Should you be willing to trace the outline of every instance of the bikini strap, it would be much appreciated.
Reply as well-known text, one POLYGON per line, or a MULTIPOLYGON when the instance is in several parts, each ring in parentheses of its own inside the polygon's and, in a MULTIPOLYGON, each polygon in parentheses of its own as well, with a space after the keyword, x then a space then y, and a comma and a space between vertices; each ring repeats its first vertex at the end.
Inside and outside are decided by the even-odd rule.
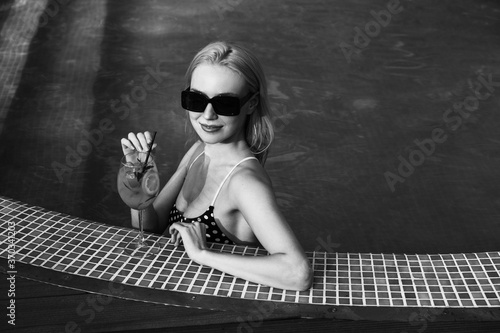
POLYGON ((190 170, 193 165, 197 160, 200 156, 204 154, 204 151, 203 151, 197 156, 196 157, 191 163, 188 168, 188 172, 190 170))
POLYGON ((217 191, 211 204, 211 206, 214 206, 216 200, 223 186, 226 181, 237 167, 242 163, 248 160, 253 159, 258 159, 255 157, 248 157, 243 159, 235 165, 233 167, 225 177, 219 187, 217 191))

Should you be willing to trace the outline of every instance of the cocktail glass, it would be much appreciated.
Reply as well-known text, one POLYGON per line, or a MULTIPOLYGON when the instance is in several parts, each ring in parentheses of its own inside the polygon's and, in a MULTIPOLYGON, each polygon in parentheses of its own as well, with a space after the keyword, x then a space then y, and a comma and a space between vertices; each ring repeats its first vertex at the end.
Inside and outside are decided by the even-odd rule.
POLYGON ((145 240, 143 226, 143 211, 152 204, 159 191, 160 184, 157 167, 151 154, 136 152, 125 156, 121 160, 121 165, 118 173, 117 182, 118 192, 121 198, 127 206, 138 211, 139 223, 139 234, 136 238, 126 245, 124 252, 130 255, 140 257, 152 255, 158 253, 159 249, 153 242, 145 240))

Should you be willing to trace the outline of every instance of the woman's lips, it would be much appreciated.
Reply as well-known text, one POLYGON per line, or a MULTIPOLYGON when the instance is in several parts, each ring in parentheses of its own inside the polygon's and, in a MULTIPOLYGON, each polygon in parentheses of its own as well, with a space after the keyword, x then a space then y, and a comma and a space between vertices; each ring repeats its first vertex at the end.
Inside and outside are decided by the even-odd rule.
POLYGON ((205 132, 215 132, 221 129, 222 127, 223 126, 210 125, 200 124, 202 128, 205 132))

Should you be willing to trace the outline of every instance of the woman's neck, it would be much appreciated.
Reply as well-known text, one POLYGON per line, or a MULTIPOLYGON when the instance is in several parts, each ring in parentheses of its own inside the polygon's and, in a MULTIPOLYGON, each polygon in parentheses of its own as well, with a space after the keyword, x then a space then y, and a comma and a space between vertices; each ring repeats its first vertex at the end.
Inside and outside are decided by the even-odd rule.
POLYGON ((245 140, 239 140, 239 141, 228 143, 204 144, 204 149, 206 157, 207 155, 212 160, 218 160, 229 161, 233 158, 238 159, 248 156, 253 156, 248 145, 245 140))

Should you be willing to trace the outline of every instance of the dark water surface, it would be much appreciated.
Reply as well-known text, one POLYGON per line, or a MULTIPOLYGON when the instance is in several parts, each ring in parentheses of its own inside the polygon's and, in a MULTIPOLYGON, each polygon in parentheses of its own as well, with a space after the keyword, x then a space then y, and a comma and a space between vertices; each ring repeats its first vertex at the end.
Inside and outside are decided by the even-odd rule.
MULTIPOLYGON (((266 69, 278 133, 266 166, 273 181, 280 206, 305 248, 344 252, 462 252, 498 250, 500 230, 500 3, 493 1, 401 1, 390 16, 382 15, 378 25, 371 11, 379 13, 394 1, 246 1, 74 0, 58 7, 31 39, 18 84, 2 89, 16 89, 13 100, 4 110, 0 138, 0 194, 51 209, 115 225, 129 226, 129 212, 116 193, 116 178, 121 152, 119 139, 131 131, 158 130, 157 161, 164 185, 186 149, 185 116, 179 105, 184 73, 194 54, 212 40, 238 40, 255 51, 266 69), (369 36, 358 37, 367 27, 369 36)), ((2 60, 3 73, 13 67, 2 60)))

